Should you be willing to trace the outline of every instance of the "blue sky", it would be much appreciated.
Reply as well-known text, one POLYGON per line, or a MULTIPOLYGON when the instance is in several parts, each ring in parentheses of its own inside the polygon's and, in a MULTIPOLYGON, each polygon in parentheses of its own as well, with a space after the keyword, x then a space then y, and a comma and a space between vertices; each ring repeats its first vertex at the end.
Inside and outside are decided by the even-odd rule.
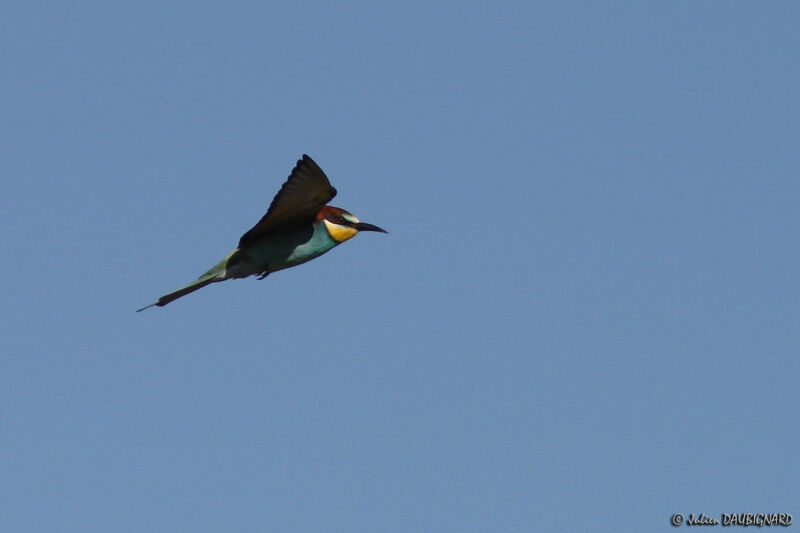
POLYGON ((800 226, 799 7, 792 3, 734 2, 605 3, 579 2, 303 3, 19 2, 6 5, 0 26, 0 168, 3 178, 0 242, 6 263, 0 326, 0 529, 4 531, 399 531, 664 530, 672 513, 790 512, 800 517, 798 400, 800 226), (193 279, 225 256, 258 219, 302 153, 314 157, 340 192, 333 203, 391 232, 361 235, 311 263, 274 275, 213 285, 167 306, 136 314, 134 310, 193 279))

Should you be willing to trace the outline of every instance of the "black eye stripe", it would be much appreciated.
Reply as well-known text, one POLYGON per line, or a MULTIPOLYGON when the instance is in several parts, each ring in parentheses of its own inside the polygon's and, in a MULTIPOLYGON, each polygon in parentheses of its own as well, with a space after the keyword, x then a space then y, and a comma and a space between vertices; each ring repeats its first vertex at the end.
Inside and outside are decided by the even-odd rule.
POLYGON ((341 213, 337 213, 328 213, 324 216, 329 222, 337 225, 349 227, 353 227, 357 222, 357 220, 354 220, 346 215, 341 213))

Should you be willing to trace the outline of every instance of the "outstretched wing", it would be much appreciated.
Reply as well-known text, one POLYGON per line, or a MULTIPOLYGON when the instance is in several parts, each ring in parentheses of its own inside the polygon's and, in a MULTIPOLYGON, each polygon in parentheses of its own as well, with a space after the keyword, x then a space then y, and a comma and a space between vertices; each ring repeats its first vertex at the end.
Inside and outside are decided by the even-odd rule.
POLYGON ((295 166, 288 179, 283 185, 272 201, 267 212, 256 225, 243 235, 238 243, 240 248, 277 229, 287 229, 295 226, 314 222, 320 209, 330 201, 337 193, 336 189, 332 187, 323 171, 309 156, 304 154, 295 166))

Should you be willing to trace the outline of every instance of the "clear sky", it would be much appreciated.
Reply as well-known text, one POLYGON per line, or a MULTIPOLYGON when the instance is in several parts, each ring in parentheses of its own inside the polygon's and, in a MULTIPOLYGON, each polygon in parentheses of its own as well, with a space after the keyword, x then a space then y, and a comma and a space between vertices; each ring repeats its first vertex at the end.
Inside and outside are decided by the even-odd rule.
POLYGON ((0 317, 0 530, 5 532, 430 531, 668 531, 670 514, 790 512, 800 521, 798 382, 800 378, 800 214, 800 5, 793 2, 33 2, 7 2, 0 20, 0 236, 5 266, 0 317), (133 312, 196 277, 225 256, 258 219, 303 152, 317 160, 339 192, 333 203, 391 232, 363 234, 311 263, 267 277, 218 283, 162 308, 133 312))

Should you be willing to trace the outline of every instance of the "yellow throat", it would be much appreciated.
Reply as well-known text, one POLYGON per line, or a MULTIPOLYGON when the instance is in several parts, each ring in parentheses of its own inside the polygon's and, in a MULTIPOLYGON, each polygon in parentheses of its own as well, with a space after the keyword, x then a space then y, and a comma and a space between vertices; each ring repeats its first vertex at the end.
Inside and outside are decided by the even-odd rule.
POLYGON ((358 232, 355 228, 335 224, 325 219, 323 221, 328 232, 332 239, 339 243, 343 242, 355 236, 358 232))

